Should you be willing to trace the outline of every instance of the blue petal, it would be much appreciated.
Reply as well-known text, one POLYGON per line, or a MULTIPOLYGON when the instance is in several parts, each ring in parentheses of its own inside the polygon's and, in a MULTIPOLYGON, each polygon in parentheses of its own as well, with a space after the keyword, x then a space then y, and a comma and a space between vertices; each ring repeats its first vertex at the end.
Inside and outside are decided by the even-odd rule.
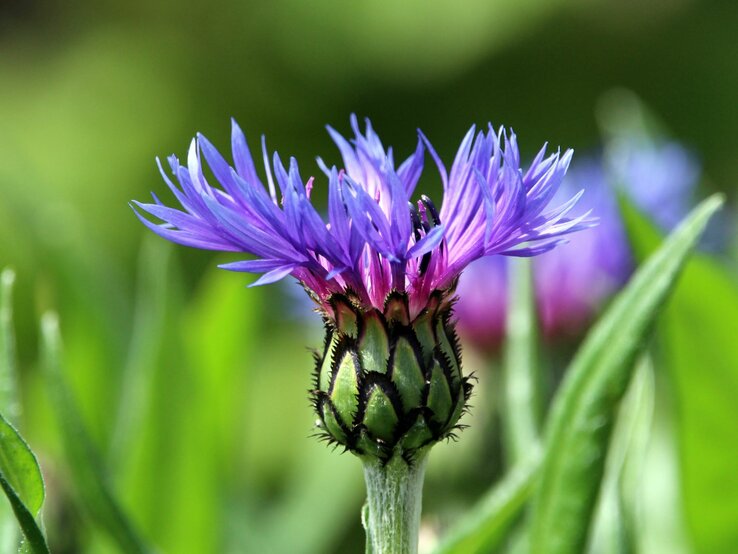
POLYGON ((409 259, 421 256, 435 249, 442 241, 444 237, 445 229, 442 225, 433 228, 430 232, 408 250, 406 258, 409 259))
POLYGON ((249 285, 249 287, 254 287, 273 283, 282 279, 294 271, 298 266, 294 265, 286 265, 273 270, 263 275, 255 282, 249 285))

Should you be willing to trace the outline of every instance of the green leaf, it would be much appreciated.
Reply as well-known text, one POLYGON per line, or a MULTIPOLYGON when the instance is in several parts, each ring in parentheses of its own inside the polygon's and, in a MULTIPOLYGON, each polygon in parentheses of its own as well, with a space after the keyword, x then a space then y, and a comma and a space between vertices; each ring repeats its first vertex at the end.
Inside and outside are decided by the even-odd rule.
POLYGON ((105 530, 118 545, 123 552, 130 553, 151 552, 129 521, 114 495, 99 453, 95 447, 83 423, 63 373, 58 319, 54 313, 46 313, 42 319, 43 367, 52 404, 60 423, 65 451, 78 495, 92 520, 105 530))
POLYGON ((24 534, 26 540, 24 548, 35 554, 47 554, 50 552, 42 532, 34 517, 4 476, 0 471, 0 485, 8 499, 24 534))
MULTIPOLYGON (((680 468, 679 472, 682 483, 683 511, 695 552, 732 554, 738 541, 738 481, 734 461, 738 459, 738 427, 736 423, 736 398, 738 394, 738 350, 735 345, 738 322, 738 282, 733 274, 705 255, 696 255, 689 262, 669 304, 662 317, 659 337, 674 391, 680 468)), ((626 221, 638 256, 645 256, 659 240, 659 232, 629 206, 626 221)))
POLYGON ((435 551, 436 554, 463 554, 488 553, 494 551, 503 545, 518 518, 522 513, 525 506, 533 491, 541 460, 540 449, 535 447, 528 454, 526 461, 513 469, 501 482, 494 487, 457 523, 449 530, 435 551))
POLYGON ((696 551, 714 553, 733 553, 738 543, 738 481, 736 477, 736 461, 738 457, 738 426, 736 422, 736 399, 738 395, 738 351, 735 344, 738 325, 738 289, 734 278, 705 258, 700 258, 687 270, 683 284, 666 314, 663 336, 670 374, 675 385, 677 411, 679 451, 685 513, 696 551))
POLYGON ((44 482, 36 458, 27 444, 15 429, 5 418, 0 415, 0 482, 28 544, 32 552, 48 552, 45 539, 36 520, 44 501, 44 482))
POLYGON ((617 408, 631 376, 633 364, 657 315, 674 286, 681 269, 710 217, 722 204, 722 197, 716 195, 702 202, 670 236, 653 256, 637 270, 631 281, 591 330, 575 357, 554 401, 546 430, 544 462, 533 505, 529 549, 537 554, 581 552, 585 546, 604 468, 612 424, 617 414, 617 408))
POLYGON ((0 469, 8 482, 16 492, 21 500, 34 515, 38 514, 44 501, 44 488, 43 479, 35 457, 30 448, 15 429, 4 417, 0 414, 0 469))

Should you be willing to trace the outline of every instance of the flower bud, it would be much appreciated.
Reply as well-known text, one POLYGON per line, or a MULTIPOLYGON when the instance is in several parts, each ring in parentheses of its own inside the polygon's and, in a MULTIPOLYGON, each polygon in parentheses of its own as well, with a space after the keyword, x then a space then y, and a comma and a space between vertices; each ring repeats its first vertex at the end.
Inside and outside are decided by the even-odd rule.
POLYGON ((315 389, 311 392, 323 437, 330 442, 339 444, 359 455, 387 459, 397 452, 409 460, 417 450, 454 435, 472 389, 468 377, 462 376, 460 352, 454 328, 450 320, 451 304, 448 293, 435 293, 424 310, 411 320, 407 295, 393 291, 386 298, 383 310, 362 307, 355 299, 343 294, 334 294, 330 299, 331 313, 326 313, 326 338, 322 354, 316 353, 315 389))

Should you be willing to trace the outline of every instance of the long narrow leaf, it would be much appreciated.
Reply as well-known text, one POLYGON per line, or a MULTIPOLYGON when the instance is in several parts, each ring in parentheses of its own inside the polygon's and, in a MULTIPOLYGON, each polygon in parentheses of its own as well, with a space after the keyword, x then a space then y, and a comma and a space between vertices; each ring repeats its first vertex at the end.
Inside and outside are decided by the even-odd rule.
POLYGON ((436 554, 479 554, 495 551, 503 544, 518 517, 522 514, 524 508, 534 489, 534 485, 541 461, 540 449, 533 448, 526 462, 513 469, 502 481, 488 492, 469 513, 456 524, 446 535, 436 550, 436 554))
POLYGON ((510 259, 508 281, 509 295, 507 325, 503 370, 504 408, 501 414, 503 428, 502 428, 506 459, 511 467, 527 458, 533 445, 538 444, 541 410, 540 375, 536 358, 537 344, 535 305, 530 259, 510 259))
POLYGON ((148 237, 142 244, 138 262, 137 291, 132 336, 124 369, 117 411, 108 459, 110 465, 117 466, 126 453, 130 451, 138 430, 142 428, 142 421, 146 414, 152 392, 152 383, 164 343, 164 335, 170 323, 167 311, 170 298, 168 294, 171 265, 171 249, 167 243, 148 237))
POLYGON ((58 320, 55 314, 47 313, 42 320, 43 366, 53 407, 59 420, 63 437, 63 442, 78 494, 91 518, 110 535, 124 553, 142 553, 150 551, 136 531, 116 499, 108 480, 100 455, 88 434, 69 389, 62 370, 61 349, 58 320))
POLYGON ((553 404, 547 429, 543 467, 533 506, 529 549, 537 554, 580 552, 584 549, 603 472, 610 434, 620 400, 627 386, 635 359, 640 351, 656 317, 673 287, 681 269, 710 217, 722 204, 722 198, 716 195, 701 203, 636 273, 632 280, 590 332, 571 365, 553 404))
POLYGON ((18 402, 15 345, 15 338, 12 317, 12 291, 15 278, 14 271, 5 268, 0 275, 0 412, 10 421, 15 424, 20 411, 18 402))

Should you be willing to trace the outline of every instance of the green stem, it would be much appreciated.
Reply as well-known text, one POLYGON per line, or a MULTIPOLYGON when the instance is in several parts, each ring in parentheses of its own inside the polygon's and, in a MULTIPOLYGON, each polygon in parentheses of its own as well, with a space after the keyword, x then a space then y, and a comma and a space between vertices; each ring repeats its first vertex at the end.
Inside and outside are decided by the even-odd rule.
POLYGON ((507 460, 511 467, 525 460, 538 440, 540 422, 541 392, 540 374, 537 368, 536 357, 537 343, 535 305, 530 259, 512 259, 509 265, 509 294, 507 324, 507 333, 503 369, 504 407, 502 414, 503 424, 503 436, 507 460))
POLYGON ((417 554, 424 474, 427 460, 427 452, 420 452, 410 466, 400 455, 395 455, 385 464, 375 459, 363 459, 365 479, 367 490, 367 503, 362 517, 367 533, 367 552, 374 554, 417 554))

